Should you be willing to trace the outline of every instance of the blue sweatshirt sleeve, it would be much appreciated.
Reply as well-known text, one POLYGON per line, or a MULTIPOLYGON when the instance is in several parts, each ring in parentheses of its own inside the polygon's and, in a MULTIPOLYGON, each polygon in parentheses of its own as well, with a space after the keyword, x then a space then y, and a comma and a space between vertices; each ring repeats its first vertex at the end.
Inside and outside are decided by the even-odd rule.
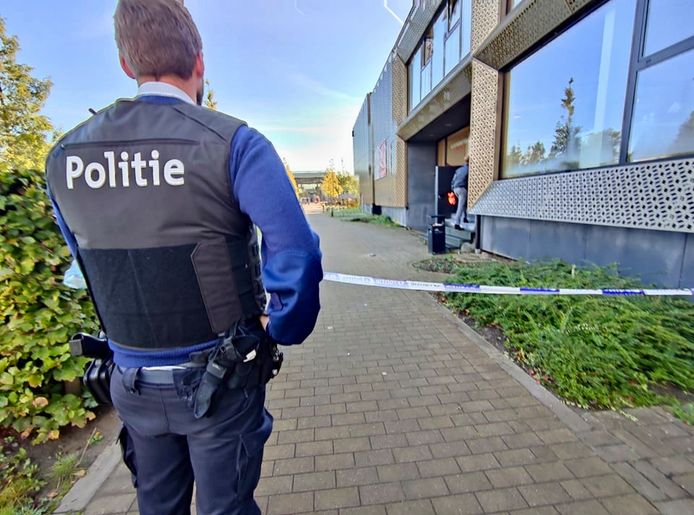
POLYGON ((318 236, 312 231, 300 206, 283 164, 271 143, 256 130, 242 126, 234 136, 231 147, 230 176, 233 192, 242 210, 262 232, 263 281, 270 298, 268 313, 270 320, 267 331, 276 342, 286 345, 299 344, 313 331, 320 308, 319 297, 319 284, 323 277, 318 236))
POLYGON ((47 193, 53 207, 57 223, 73 257, 76 258, 77 254, 77 243, 74 235, 69 229, 49 188, 47 187, 47 193))

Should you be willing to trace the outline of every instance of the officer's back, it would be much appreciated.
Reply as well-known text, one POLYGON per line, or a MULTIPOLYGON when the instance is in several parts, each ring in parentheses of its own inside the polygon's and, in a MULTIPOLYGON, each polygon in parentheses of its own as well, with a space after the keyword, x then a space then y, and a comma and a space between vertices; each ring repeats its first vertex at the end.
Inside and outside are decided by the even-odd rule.
POLYGON ((176 0, 120 0, 116 12, 116 38, 124 71, 139 82, 137 98, 118 101, 66 135, 51 152, 47 163, 47 181, 61 231, 83 271, 117 366, 111 381, 111 395, 124 425, 121 441, 127 463, 137 480, 139 508, 143 514, 188 513, 195 476, 198 513, 259 513, 251 495, 258 481, 263 448, 273 421, 263 406, 266 382, 276 372, 278 360, 275 344, 300 344, 313 329, 318 311, 318 284, 322 277, 317 236, 310 230, 282 165, 270 142, 240 120, 194 105, 201 100, 204 70, 201 39, 187 10, 176 0), (263 259, 261 264, 254 225, 263 231, 263 259), (265 305, 265 290, 270 294, 271 302, 265 305))

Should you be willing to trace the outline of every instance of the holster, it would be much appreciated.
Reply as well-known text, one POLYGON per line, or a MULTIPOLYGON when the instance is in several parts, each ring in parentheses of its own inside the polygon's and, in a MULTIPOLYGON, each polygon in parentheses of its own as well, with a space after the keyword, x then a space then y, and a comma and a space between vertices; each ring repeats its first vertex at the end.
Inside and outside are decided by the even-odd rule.
POLYGON ((98 403, 108 405, 112 404, 110 392, 110 379, 115 365, 113 361, 113 354, 109 347, 106 338, 99 338, 83 333, 78 333, 70 339, 70 347, 72 355, 94 358, 88 363, 83 376, 83 384, 98 403))
MULTIPOLYGON (((199 419, 211 413, 214 407, 214 400, 222 389, 246 389, 261 386, 265 384, 279 373, 283 360, 283 353, 278 351, 277 346, 266 334, 259 334, 252 333, 233 334, 224 338, 221 343, 212 350, 207 357, 207 365, 193 398, 193 404, 194 416, 199 419)), ((200 357, 191 356, 191 362, 200 357)))

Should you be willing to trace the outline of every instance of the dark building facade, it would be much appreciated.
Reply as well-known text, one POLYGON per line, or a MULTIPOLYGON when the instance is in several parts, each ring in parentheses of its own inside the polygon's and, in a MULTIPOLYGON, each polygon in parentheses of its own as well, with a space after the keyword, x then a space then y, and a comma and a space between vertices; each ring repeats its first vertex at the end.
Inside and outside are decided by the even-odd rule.
POLYGON ((575 263, 618 264, 624 272, 642 277, 646 282, 673 287, 691 287, 694 283, 694 24, 694 2, 687 0, 416 0, 376 86, 367 97, 354 130, 355 172, 360 175, 364 210, 379 210, 407 227, 422 230, 435 212, 434 179, 436 166, 460 166, 467 155, 470 160, 468 206, 478 220, 480 248, 508 257, 530 259, 559 258, 575 263))

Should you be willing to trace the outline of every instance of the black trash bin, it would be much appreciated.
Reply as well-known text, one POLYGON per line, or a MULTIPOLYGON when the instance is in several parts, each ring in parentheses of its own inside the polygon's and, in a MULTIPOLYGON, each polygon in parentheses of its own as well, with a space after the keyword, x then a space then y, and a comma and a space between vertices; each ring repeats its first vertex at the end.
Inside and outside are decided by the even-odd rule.
POLYGON ((441 254, 446 252, 446 245, 445 226, 444 221, 445 217, 442 215, 431 215, 434 220, 432 224, 428 229, 427 233, 428 245, 429 254, 441 254))

